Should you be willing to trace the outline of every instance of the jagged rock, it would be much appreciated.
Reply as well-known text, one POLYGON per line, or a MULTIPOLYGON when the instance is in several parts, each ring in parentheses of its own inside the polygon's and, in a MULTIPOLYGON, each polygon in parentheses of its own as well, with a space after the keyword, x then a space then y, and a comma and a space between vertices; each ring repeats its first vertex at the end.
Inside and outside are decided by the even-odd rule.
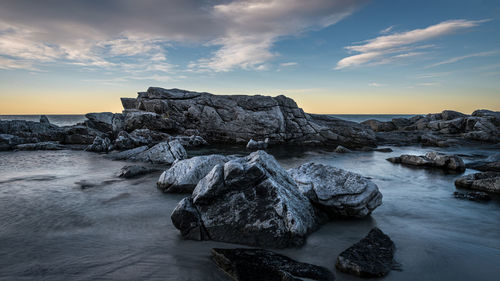
POLYGON ((339 146, 338 145, 334 151, 337 153, 348 153, 352 152, 351 150, 344 147, 340 145, 339 146))
POLYGON ((398 157, 393 157, 386 159, 393 163, 399 163, 409 165, 417 166, 438 167, 447 170, 451 170, 461 172, 465 171, 465 165, 463 161, 459 156, 455 155, 448 155, 440 153, 434 152, 427 152, 424 156, 410 155, 406 155, 404 154, 398 157))
POLYGON ((168 142, 161 142, 150 148, 147 146, 143 146, 132 149, 110 154, 108 157, 115 160, 126 160, 142 162, 148 162, 156 164, 171 164, 178 160, 187 158, 187 154, 183 146, 176 140, 168 142))
POLYGON ((15 146, 15 149, 20 150, 60 150, 65 149, 65 147, 56 142, 39 142, 35 143, 30 143, 20 144, 15 146))
POLYGON ((86 151, 95 152, 99 152, 97 153, 104 152, 108 152, 111 142, 108 137, 102 138, 98 136, 97 135, 91 145, 87 146, 86 151))
POLYGON ((146 145, 151 146, 161 142, 171 140, 171 136, 165 133, 154 131, 147 129, 137 129, 130 133, 130 134, 125 131, 119 132, 114 142, 114 148, 120 150, 124 150, 142 146, 146 145))
POLYGON ((246 148, 250 150, 258 150, 267 149, 269 141, 269 138, 267 138, 263 141, 256 141, 252 139, 247 143, 246 148))
POLYGON ((11 150, 14 146, 25 142, 23 139, 17 136, 12 135, 8 134, 0 134, 0 151, 9 150, 11 150))
POLYGON ((134 155, 141 153, 148 150, 149 148, 147 145, 119 152, 112 153, 107 155, 108 158, 115 160, 127 160, 131 159, 134 155))
POLYGON ((394 259, 395 246, 393 241, 379 229, 375 226, 368 234, 368 235, 358 242, 341 253, 338 257, 336 263, 336 268, 340 271, 362 277, 381 277, 388 274, 395 264, 394 259))
POLYGON ((473 201, 487 201, 491 200, 491 198, 487 193, 478 191, 465 192, 461 192, 455 191, 453 194, 455 198, 460 199, 468 200, 473 201))
POLYGON ((232 95, 227 96, 193 92, 176 89, 166 89, 150 87, 147 92, 140 92, 135 102, 129 99, 123 99, 125 122, 125 129, 129 131, 146 126, 150 129, 179 135, 191 130, 197 130, 202 138, 211 143, 243 143, 250 139, 262 139, 269 138, 271 143, 291 143, 309 145, 342 145, 356 147, 375 146, 375 137, 372 131, 359 124, 342 120, 325 115, 310 115, 303 112, 292 99, 282 96, 277 97, 232 95))
POLYGON ((55 125, 48 123, 43 123, 30 121, 20 120, 0 120, 0 134, 4 134, 13 135, 18 137, 24 141, 28 143, 40 142, 55 141, 59 142, 64 140, 64 134, 63 130, 59 127, 55 125))
POLYGON ((455 186, 460 188, 464 188, 482 191, 496 193, 500 193, 500 172, 481 172, 483 173, 478 173, 466 175, 459 178, 455 180, 455 186))
POLYGON ((47 116, 46 115, 42 115, 40 116, 40 120, 39 122, 41 123, 50 124, 50 122, 47 116))
POLYGON ((235 157, 230 157, 222 155, 215 155, 199 156, 188 159, 177 161, 167 170, 162 173, 157 183, 157 187, 164 192, 173 193, 192 193, 199 181, 203 178, 217 165, 222 165, 235 157))
POLYGON ((372 119, 361 122, 361 124, 365 125, 372 129, 372 130, 376 132, 385 131, 392 131, 397 129, 397 127, 391 122, 384 122, 372 119))
POLYGON ((208 142, 204 140, 201 136, 196 135, 193 135, 189 136, 176 136, 171 138, 179 141, 184 147, 195 147, 208 144, 208 142))
POLYGON ((326 165, 311 163, 306 163, 297 168, 288 170, 289 173, 298 185, 300 191, 319 209, 327 214, 332 218, 341 217, 352 217, 361 218, 367 216, 377 207, 382 204, 382 196, 376 184, 358 174, 350 172, 330 166, 326 165))
POLYGON ((171 217, 175 227, 179 229, 186 239, 211 240, 258 246, 266 246, 279 248, 303 244, 307 235, 317 226, 314 210, 307 197, 301 194, 293 179, 277 162, 272 156, 261 150, 247 156, 229 161, 222 165, 216 165, 209 174, 198 183, 192 195, 182 200, 174 210, 171 217))
POLYGON ((235 280, 240 281, 254 281, 258 280, 277 281, 299 281, 301 277, 310 280, 333 281, 335 278, 332 272, 325 268, 310 264, 299 262, 282 255, 267 250, 259 249, 238 248, 234 249, 222 249, 214 248, 212 251, 212 258, 218 267, 235 280))
POLYGON ((139 165, 129 165, 125 166, 120 170, 119 177, 126 178, 132 178, 147 174, 158 171, 158 169, 139 165))
POLYGON ((96 129, 103 132, 109 132, 113 130, 113 122, 114 114, 110 112, 102 112, 100 113, 88 113, 84 116, 88 119, 84 122, 86 126, 96 129))
POLYGON ((97 136, 102 137, 107 137, 102 132, 92 128, 86 126, 80 125, 73 125, 75 126, 62 127, 64 134, 64 139, 63 143, 66 144, 88 144, 88 145, 92 144, 94 140, 97 136))

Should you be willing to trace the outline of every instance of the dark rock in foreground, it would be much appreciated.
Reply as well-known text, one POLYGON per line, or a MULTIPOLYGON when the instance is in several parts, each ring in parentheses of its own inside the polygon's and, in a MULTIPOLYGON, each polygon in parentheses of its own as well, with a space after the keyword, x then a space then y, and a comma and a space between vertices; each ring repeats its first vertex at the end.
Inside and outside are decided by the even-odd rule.
POLYGON ((496 193, 500 193, 500 172, 482 172, 459 177, 455 182, 455 186, 460 188, 464 188, 482 191, 496 193))
POLYGON ((455 191, 453 194, 455 198, 459 199, 463 199, 473 201, 487 201, 491 200, 491 198, 487 193, 478 191, 462 192, 455 191))
POLYGON ((465 169, 465 165, 463 161, 459 156, 453 155, 448 155, 440 153, 434 152, 429 152, 422 156, 412 155, 408 155, 404 154, 398 157, 393 157, 386 159, 393 163, 398 163, 415 166, 438 167, 446 170, 450 170, 459 172, 463 172, 465 169))
POLYGON ((122 168, 118 176, 124 178, 132 178, 151 173, 158 171, 158 169, 139 165, 127 165, 122 168))
POLYGON ((306 236, 317 227, 315 212, 307 197, 301 194, 295 182, 290 176, 277 162, 274 157, 262 151, 257 151, 248 156, 232 160, 222 165, 216 165, 197 185, 191 196, 183 199, 177 206, 171 216, 174 226, 180 230, 184 238, 202 240, 211 240, 257 246, 266 246, 280 248, 301 245, 305 242, 306 236))
POLYGON ((227 249, 222 249, 214 248, 212 251, 212 258, 218 267, 235 280, 240 281, 255 281, 259 280, 274 281, 301 281, 300 277, 310 280, 333 281, 335 278, 332 272, 325 268, 310 264, 299 262, 282 255, 269 251, 261 249, 249 249, 245 248, 227 249))
POLYGON ((306 163, 297 168, 289 170, 288 171, 297 184, 301 192, 320 210, 332 218, 343 217, 350 217, 361 218, 367 216, 377 207, 382 204, 382 196, 376 184, 358 174, 350 172, 330 166, 326 165, 311 163, 306 163))
POLYGON ((394 265, 394 259, 395 245, 391 239, 379 229, 375 227, 368 234, 368 235, 358 242, 341 253, 338 257, 336 263, 337 269, 343 272, 359 276, 360 277, 381 277, 387 275, 394 265))

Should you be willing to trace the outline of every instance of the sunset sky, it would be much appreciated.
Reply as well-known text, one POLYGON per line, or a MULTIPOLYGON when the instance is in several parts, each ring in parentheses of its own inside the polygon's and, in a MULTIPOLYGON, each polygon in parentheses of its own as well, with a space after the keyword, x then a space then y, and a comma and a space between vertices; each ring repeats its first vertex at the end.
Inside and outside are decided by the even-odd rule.
POLYGON ((273 95, 284 94, 293 98, 309 113, 425 113, 453 109, 468 113, 480 107, 500 111, 500 4, 499 0, 439 1, 257 0, 196 1, 192 0, 122 0, 45 0, 1 0, 0 5, 0 114, 73 114, 104 111, 121 112, 120 97, 135 97, 137 92, 152 86, 210 92, 216 94, 254 94, 273 95))

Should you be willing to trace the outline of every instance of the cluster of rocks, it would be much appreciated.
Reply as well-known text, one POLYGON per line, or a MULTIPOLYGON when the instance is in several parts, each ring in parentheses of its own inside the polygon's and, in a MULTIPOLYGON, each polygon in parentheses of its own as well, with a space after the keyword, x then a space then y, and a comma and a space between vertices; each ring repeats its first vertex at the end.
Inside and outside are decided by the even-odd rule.
POLYGON ((192 192, 191 196, 184 198, 177 206, 171 216, 174 226, 180 230, 183 237, 196 240, 212 240, 258 246, 286 247, 303 244, 307 235, 317 228, 324 218, 352 217, 359 218, 367 216, 381 203, 382 197, 376 185, 359 175, 324 165, 309 163, 288 171, 282 168, 272 156, 260 150, 245 157, 235 158, 217 155, 195 157, 190 159, 178 161, 168 170, 163 173, 158 183, 159 188, 168 192, 192 192))
POLYGON ((458 178, 455 182, 455 186, 459 188, 471 189, 479 191, 494 193, 500 194, 500 172, 483 172, 479 173, 476 173, 463 176, 458 178))
POLYGON ((470 116, 456 111, 446 110, 440 113, 429 114, 425 116, 420 115, 409 118, 397 118, 384 122, 376 120, 368 120, 361 123, 376 132, 377 139, 378 143, 409 144, 414 143, 421 143, 424 145, 446 147, 467 140, 495 143, 500 142, 500 112, 496 112, 482 109, 474 111, 470 116))
POLYGON ((436 167, 452 171, 463 172, 465 169, 465 165, 463 161, 459 156, 455 155, 447 155, 442 153, 434 152, 429 152, 422 156, 414 155, 410 155, 404 154, 398 157, 393 157, 386 159, 393 163, 397 163, 414 166, 429 167, 436 167))

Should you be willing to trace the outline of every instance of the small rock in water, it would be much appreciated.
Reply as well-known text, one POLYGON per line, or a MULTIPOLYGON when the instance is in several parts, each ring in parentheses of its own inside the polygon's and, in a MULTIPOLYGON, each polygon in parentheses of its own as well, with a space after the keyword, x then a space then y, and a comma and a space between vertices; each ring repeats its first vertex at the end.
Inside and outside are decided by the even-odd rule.
POLYGON ((119 174, 119 177, 126 178, 133 178, 142 175, 158 171, 158 169, 148 167, 139 165, 127 165, 122 168, 119 174))
POLYGON ((256 141, 252 139, 248 142, 246 148, 252 150, 267 149, 269 141, 269 138, 267 138, 263 141, 256 141))
POLYGON ((487 192, 500 193, 500 172, 482 172, 480 173, 470 174, 465 176, 459 177, 455 182, 455 186, 460 188, 464 188, 476 190, 483 191, 487 192))
POLYGON ((390 148, 376 148, 378 149, 374 149, 374 151, 387 153, 392 152, 394 151, 390 148))
POLYGON ((274 281, 298 281, 300 277, 310 280, 333 281, 336 277, 326 268, 310 264, 299 262, 287 257, 267 250, 259 249, 238 248, 234 249, 222 249, 214 248, 212 251, 212 258, 218 267, 235 280, 240 281, 255 281, 259 280, 274 281))
POLYGON ((368 234, 368 235, 358 242, 341 253, 337 259, 336 266, 340 271, 362 277, 381 277, 387 275, 394 266, 394 259, 395 246, 390 237, 383 233, 379 228, 375 227, 368 234))
POLYGON ((491 198, 487 193, 478 191, 464 192, 466 193, 462 192, 455 191, 453 194, 455 198, 462 199, 470 200, 471 201, 487 201, 491 200, 491 198))
POLYGON ((348 153, 352 152, 351 150, 343 146, 339 145, 338 145, 335 150, 335 152, 340 153, 348 153))
POLYGON ((448 155, 436 152, 427 152, 424 156, 410 155, 404 154, 398 157, 393 157, 385 159, 393 163, 398 163, 407 165, 418 166, 436 167, 441 168, 447 170, 461 172, 465 171, 465 165, 463 161, 459 156, 455 155, 448 155))

